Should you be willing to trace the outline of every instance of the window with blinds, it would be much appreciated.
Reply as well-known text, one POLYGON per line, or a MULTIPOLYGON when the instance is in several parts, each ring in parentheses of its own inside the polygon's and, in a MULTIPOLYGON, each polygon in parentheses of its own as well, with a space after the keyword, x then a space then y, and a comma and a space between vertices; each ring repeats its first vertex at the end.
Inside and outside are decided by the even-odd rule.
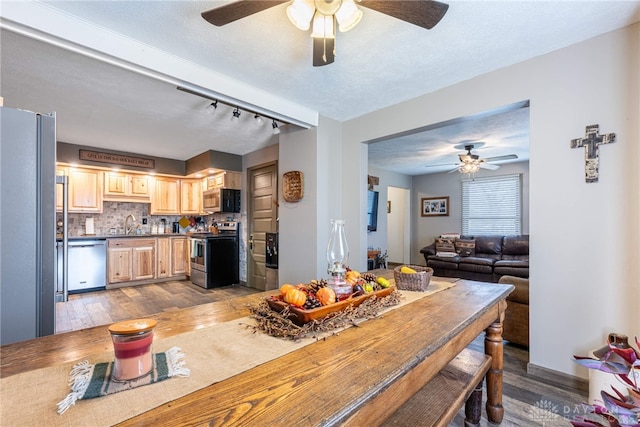
POLYGON ((519 174, 495 177, 462 180, 462 235, 514 235, 521 234, 521 178, 519 174))

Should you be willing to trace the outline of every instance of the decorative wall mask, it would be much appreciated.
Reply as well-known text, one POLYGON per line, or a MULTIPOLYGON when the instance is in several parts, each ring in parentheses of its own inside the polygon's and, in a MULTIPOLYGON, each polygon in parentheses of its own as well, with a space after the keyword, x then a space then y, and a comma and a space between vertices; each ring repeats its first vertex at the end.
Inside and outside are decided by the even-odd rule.
POLYGON ((571 148, 585 147, 585 181, 588 183, 598 182, 599 172, 599 146, 603 144, 614 143, 616 138, 615 133, 611 133, 604 135, 599 135, 599 125, 594 125, 586 126, 586 134, 584 138, 572 139, 570 145, 571 148))

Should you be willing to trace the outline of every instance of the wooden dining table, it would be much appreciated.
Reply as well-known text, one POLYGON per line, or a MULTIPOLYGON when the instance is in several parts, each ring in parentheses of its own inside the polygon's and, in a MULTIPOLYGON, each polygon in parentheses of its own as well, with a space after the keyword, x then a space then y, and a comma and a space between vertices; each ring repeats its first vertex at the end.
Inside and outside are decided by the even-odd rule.
MULTIPOLYGON (((328 426, 337 425, 371 426, 380 424, 434 377, 482 332, 486 330, 485 351, 491 358, 491 367, 487 375, 487 416, 494 424, 502 421, 502 321, 506 304, 505 299, 514 286, 458 280, 453 287, 415 301, 305 346, 297 350, 149 410, 125 421, 121 425, 241 425, 245 426, 290 425, 328 426)), ((3 378, 36 369, 75 361, 84 354, 100 353, 113 349, 106 327, 96 327, 7 345, 0 347, 0 374, 3 378)), ((254 304, 274 292, 266 292, 150 316, 159 321, 154 336, 159 339, 204 328, 250 315, 247 304, 254 304)))

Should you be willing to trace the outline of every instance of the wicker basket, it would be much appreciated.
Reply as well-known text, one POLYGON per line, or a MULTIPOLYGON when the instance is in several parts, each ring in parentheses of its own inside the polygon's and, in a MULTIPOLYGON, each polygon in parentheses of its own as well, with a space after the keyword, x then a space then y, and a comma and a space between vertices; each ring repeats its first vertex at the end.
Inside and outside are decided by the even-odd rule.
POLYGON ((418 291, 426 291, 428 287, 431 278, 434 272, 432 268, 414 265, 406 265, 414 270, 418 273, 403 273, 399 270, 404 266, 399 266, 394 269, 394 277, 397 288, 401 290, 418 291))

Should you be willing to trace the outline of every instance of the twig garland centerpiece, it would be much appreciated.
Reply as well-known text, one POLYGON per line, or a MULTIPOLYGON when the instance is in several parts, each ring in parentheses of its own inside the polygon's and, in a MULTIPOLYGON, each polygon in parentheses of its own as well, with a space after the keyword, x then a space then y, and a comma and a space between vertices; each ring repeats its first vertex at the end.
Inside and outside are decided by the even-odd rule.
POLYGON ((274 311, 264 299, 255 306, 250 306, 251 317, 256 320, 256 324, 247 326, 258 332, 262 332, 275 337, 297 340, 308 337, 318 338, 318 334, 331 331, 350 326, 357 326, 359 320, 375 318, 384 308, 399 305, 402 294, 396 290, 386 297, 380 298, 374 296, 366 300, 356 307, 349 306, 343 310, 331 313, 320 319, 315 319, 301 326, 297 325, 288 317, 289 313, 287 308, 280 312, 274 311))

